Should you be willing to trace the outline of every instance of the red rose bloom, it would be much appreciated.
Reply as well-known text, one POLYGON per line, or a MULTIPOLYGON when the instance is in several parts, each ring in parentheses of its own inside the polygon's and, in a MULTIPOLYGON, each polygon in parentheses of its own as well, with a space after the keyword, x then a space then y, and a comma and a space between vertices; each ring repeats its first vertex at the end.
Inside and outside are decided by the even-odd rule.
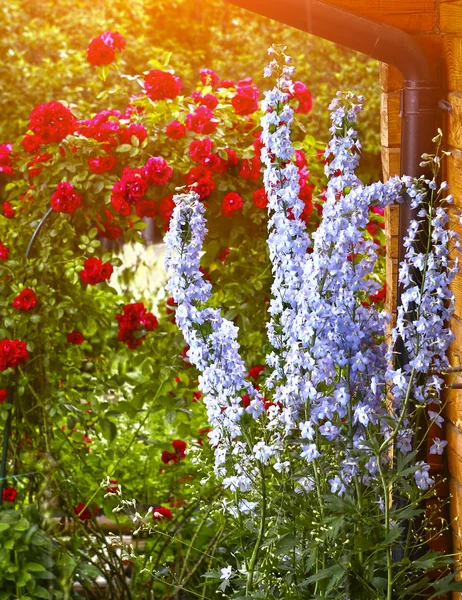
POLYGON ((35 307, 37 303, 37 299, 34 290, 27 288, 25 288, 15 297, 12 303, 12 306, 17 309, 20 310, 28 311, 35 307))
POLYGON ((3 389, 0 389, 0 404, 4 402, 7 398, 7 390, 5 388, 1 388, 3 389))
POLYGON ((177 120, 173 120, 166 128, 166 135, 172 139, 178 140, 184 138, 186 134, 186 126, 181 123, 177 120))
POLYGON ((6 175, 11 176, 14 172, 12 167, 13 163, 12 158, 12 143, 6 144, 0 144, 0 173, 4 173, 6 175))
POLYGON ((154 218, 157 214, 157 205, 155 201, 147 199, 143 199, 138 201, 136 205, 136 214, 140 219, 145 217, 150 218, 154 218))
POLYGON ((106 281, 110 278, 113 272, 113 267, 110 262, 103 263, 103 261, 95 257, 84 260, 84 269, 79 273, 81 281, 86 284, 93 285, 106 281))
POLYGON ((179 95, 182 88, 181 79, 168 72, 160 70, 152 70, 144 77, 144 86, 149 98, 154 101, 158 100, 173 99, 179 95))
POLYGON ((173 213, 175 207, 175 203, 173 200, 173 195, 171 195, 161 199, 159 205, 159 215, 163 221, 168 223, 173 213))
POLYGON ((25 362, 28 358, 28 353, 25 342, 18 340, 14 340, 4 339, 0 341, 0 371, 15 367, 25 362))
POLYGON ((209 138, 205 138, 201 139, 197 139, 192 141, 189 146, 189 154, 191 158, 194 162, 202 163, 208 158, 211 153, 212 149, 214 145, 212 140, 209 138))
POLYGON ((215 109, 218 104, 218 98, 212 94, 201 95, 203 94, 198 91, 194 91, 191 95, 192 100, 196 103, 207 107, 212 110, 215 109))
POLYGON ((1 241, 0 242, 0 260, 7 260, 8 258, 9 252, 9 248, 3 245, 1 241))
POLYGON ((37 137, 37 141, 41 143, 61 142, 67 135, 71 134, 75 131, 76 121, 74 115, 62 103, 53 101, 47 104, 39 104, 33 110, 30 116, 29 123, 29 127, 37 137))
POLYGON ((162 506, 158 507, 153 510, 153 515, 152 519, 154 520, 158 520, 165 519, 170 520, 174 517, 173 516, 172 512, 167 508, 162 506))
POLYGON ((173 170, 167 163, 163 158, 158 156, 149 158, 143 170, 145 174, 147 181, 152 184, 156 186, 161 186, 166 185, 169 180, 172 176, 173 170))
MULTIPOLYGON (((79 517, 79 519, 83 521, 91 519, 92 514, 90 511, 89 507, 84 504, 86 503, 81 503, 73 509, 75 514, 79 517)), ((100 507, 96 506, 93 510, 93 515, 96 515, 100 507)))
POLYGON ((264 188, 260 188, 260 189, 254 191, 252 197, 252 201, 255 206, 262 209, 266 208, 268 204, 268 198, 266 192, 264 188))
POLYGON ((8 502, 12 502, 16 499, 17 495, 17 493, 16 489, 9 487, 3 489, 2 494, 2 500, 8 502))
POLYGON ((243 205, 243 201, 240 195, 235 192, 229 192, 224 198, 222 204, 222 211, 225 217, 230 218, 234 213, 236 211, 241 209, 243 205))
POLYGON ((211 69, 207 68, 202 68, 200 71, 200 79, 201 83, 205 86, 210 86, 213 88, 217 86, 219 82, 219 78, 215 71, 211 69))
POLYGON ((265 367, 262 365, 256 365, 249 370, 249 376, 255 379, 256 380, 265 367))
POLYGON ((126 44, 125 40, 121 34, 117 32, 109 31, 101 34, 100 38, 109 46, 117 50, 121 51, 125 48, 126 44))
POLYGON ((10 202, 6 201, 3 204, 3 214, 6 218, 10 219, 14 217, 15 213, 15 211, 12 206, 10 202))
POLYGON ((135 136, 141 144, 147 137, 147 132, 146 128, 142 125, 137 123, 133 123, 125 127, 124 127, 118 132, 119 140, 121 144, 132 144, 131 140, 132 136, 135 136))
POLYGON ((97 37, 91 41, 88 47, 87 52, 87 58, 92 66, 101 66, 111 64, 115 59, 115 52, 114 48, 104 42, 104 41, 101 37, 97 37))
POLYGON ((117 159, 112 156, 98 156, 94 158, 88 158, 88 164, 90 169, 93 173, 100 174, 112 170, 117 163, 117 159))
POLYGON ((119 327, 118 335, 118 339, 127 345, 130 349, 134 349, 142 343, 146 336, 146 331, 151 331, 158 326, 158 320, 152 313, 148 312, 142 302, 124 305, 123 312, 115 316, 119 327))
POLYGON ((298 81, 293 84, 293 93, 291 97, 296 99, 300 102, 298 106, 295 110, 295 113, 308 113, 312 110, 313 102, 312 97, 310 92, 302 82, 298 81))
POLYGON ((232 149, 226 147, 225 152, 227 153, 228 157, 228 168, 235 167, 239 166, 238 165, 239 160, 236 151, 232 149))
POLYGON ((205 106, 200 105, 193 113, 189 113, 186 117, 186 125, 187 129, 199 134, 209 134, 213 132, 218 125, 218 120, 214 118, 213 112, 205 106))
POLYGON ((185 451, 187 446, 186 442, 185 442, 181 440, 174 440, 172 443, 175 453, 182 460, 185 456, 185 451))
POLYGON ((69 182, 60 182, 51 197, 51 207, 57 212, 69 214, 73 214, 80 206, 83 198, 78 194, 69 182))
POLYGON ((82 333, 77 331, 74 331, 68 334, 67 335, 67 339, 68 343, 70 343, 74 345, 81 345, 85 340, 85 338, 82 333))
POLYGON ((240 115, 249 115, 255 112, 258 108, 258 89, 256 85, 252 84, 246 84, 237 86, 236 94, 231 101, 233 107, 236 113, 240 115))
POLYGON ((369 296, 369 298, 370 302, 374 303, 378 303, 382 301, 386 298, 386 284, 384 284, 383 287, 374 294, 369 296))
POLYGON ((258 180, 260 176, 260 169, 261 167, 259 159, 256 156, 251 159, 243 159, 239 172, 239 174, 243 179, 250 180, 258 180))

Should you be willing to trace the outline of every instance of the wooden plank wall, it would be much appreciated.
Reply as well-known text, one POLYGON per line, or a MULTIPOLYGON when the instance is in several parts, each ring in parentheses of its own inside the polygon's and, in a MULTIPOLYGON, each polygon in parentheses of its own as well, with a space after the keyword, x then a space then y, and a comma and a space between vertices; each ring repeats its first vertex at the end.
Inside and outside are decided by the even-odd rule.
MULTIPOLYGON (((444 177, 449 183, 455 202, 451 212, 450 226, 462 233, 459 220, 462 215, 462 0, 325 0, 330 3, 368 18, 393 25, 411 33, 422 46, 431 60, 436 78, 441 82, 441 97, 447 99, 452 107, 452 113, 443 116, 445 144, 452 153, 445 166, 444 177)), ((447 459, 449 466, 450 513, 453 532, 453 549, 462 560, 462 390, 451 391, 447 399, 447 420, 446 433, 448 441, 447 459)), ((382 63, 380 70, 380 78, 382 90, 381 105, 381 133, 383 174, 385 179, 399 172, 401 126, 399 112, 399 91, 402 81, 399 71, 382 63)), ((393 314, 396 310, 397 252, 397 227, 398 221, 396 208, 392 207, 386 213, 387 242, 387 310, 393 314)), ((450 360, 453 365, 462 365, 462 273, 457 277, 453 287, 456 298, 456 310, 451 325, 455 338, 450 351, 450 360)), ((462 600, 462 593, 455 593, 452 600, 462 600)), ((443 468, 444 464, 434 464, 435 469, 443 468)), ((462 384, 462 375, 454 379, 462 384)))

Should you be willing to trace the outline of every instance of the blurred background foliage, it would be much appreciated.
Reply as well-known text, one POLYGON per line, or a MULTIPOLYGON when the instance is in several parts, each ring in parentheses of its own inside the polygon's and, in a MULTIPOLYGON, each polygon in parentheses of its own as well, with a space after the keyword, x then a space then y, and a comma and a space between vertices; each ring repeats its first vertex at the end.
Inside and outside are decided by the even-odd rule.
POLYGON ((30 113, 35 104, 58 100, 74 103, 86 113, 108 108, 119 108, 116 97, 111 98, 110 81, 106 85, 96 78, 89 78, 86 50, 89 40, 107 30, 117 30, 127 39, 127 49, 122 55, 120 69, 127 74, 141 73, 152 67, 151 60, 166 62, 182 77, 186 93, 194 88, 200 67, 213 68, 223 78, 252 77, 261 89, 263 68, 267 61, 267 49, 273 42, 287 45, 297 65, 297 78, 306 84, 314 97, 314 107, 308 118, 308 130, 317 140, 327 140, 329 123, 327 107, 338 88, 365 95, 366 102, 359 129, 364 151, 360 174, 366 182, 380 178, 379 101, 378 63, 365 56, 233 6, 224 0, 114 0, 110 2, 106 0, 9 0, 0 4, 0 142, 11 142, 24 130, 30 113))

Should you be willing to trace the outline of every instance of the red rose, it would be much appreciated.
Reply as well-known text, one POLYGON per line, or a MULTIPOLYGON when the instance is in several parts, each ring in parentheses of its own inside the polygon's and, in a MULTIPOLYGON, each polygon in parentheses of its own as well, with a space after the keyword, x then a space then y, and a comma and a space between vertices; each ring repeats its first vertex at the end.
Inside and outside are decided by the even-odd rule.
POLYGON ((205 86, 210 86, 213 88, 217 86, 219 82, 219 78, 217 74, 212 69, 206 68, 202 68, 200 71, 200 79, 201 83, 205 86))
POLYGON ((33 110, 30 116, 29 123, 29 127, 37 137, 37 141, 41 143, 61 142, 67 135, 71 134, 75 131, 76 121, 74 115, 62 103, 53 101, 47 104, 39 104, 33 110))
POLYGON ((386 298, 386 284, 384 284, 383 287, 374 294, 369 296, 369 300, 373 303, 378 303, 382 301, 386 298))
POLYGON ((28 353, 26 345, 22 340, 14 340, 4 339, 0 341, 0 371, 15 367, 25 362, 28 358, 28 353))
POLYGON ((15 211, 10 203, 11 202, 5 201, 3 204, 3 213, 6 218, 10 219, 14 217, 15 213, 15 211))
POLYGON ((257 85, 251 84, 249 85, 240 85, 237 87, 236 94, 231 101, 233 107, 236 113, 240 115, 249 115, 255 112, 258 108, 258 90, 257 85))
POLYGON ((67 335, 67 339, 68 343, 70 343, 74 345, 81 345, 85 340, 85 338, 82 333, 77 331, 74 331, 68 334, 67 335))
POLYGON ((51 197, 51 207, 57 212, 69 214, 73 214, 80 206, 83 198, 77 193, 70 183, 65 181, 58 184, 57 188, 51 197))
POLYGON ((12 167, 13 163, 12 158, 12 143, 6 144, 0 144, 0 173, 4 173, 6 175, 11 176, 14 172, 12 167))
POLYGON ((38 150, 42 142, 37 135, 26 134, 21 143, 26 153, 34 154, 38 150))
POLYGON ((222 204, 222 211, 225 217, 230 218, 234 213, 236 211, 241 209, 243 205, 243 201, 240 195, 235 192, 230 192, 225 195, 222 204))
POLYGON ((218 104, 218 98, 212 94, 202 95, 202 92, 194 91, 191 95, 191 97, 195 103, 205 106, 211 110, 215 109, 218 104))
POLYGON ((218 120, 214 118, 213 112, 205 106, 200 105, 193 113, 189 113, 186 117, 186 125, 187 129, 199 134, 209 134, 213 132, 218 125, 218 120))
POLYGON ((173 200, 173 195, 171 195, 161 199, 159 205, 159 215, 164 222, 169 222, 172 215, 175 207, 175 203, 173 200))
POLYGON ((172 176, 173 170, 162 157, 157 156, 149 158, 143 170, 148 181, 150 183, 156 186, 161 186, 166 185, 169 180, 172 176))
POLYGON ((158 326, 158 320, 152 313, 148 312, 142 302, 129 304, 124 306, 122 313, 118 314, 115 318, 118 322, 119 329, 118 334, 118 339, 127 345, 130 349, 134 349, 141 344, 146 337, 146 331, 151 331, 158 326))
POLYGON ((117 159, 112 156, 98 156, 94 158, 88 158, 88 164, 90 169, 93 173, 100 174, 112 170, 117 163, 117 159))
POLYGON ((144 77, 144 86, 149 98, 154 101, 158 100, 173 99, 178 96, 182 88, 182 84, 179 78, 168 72, 160 70, 152 70, 144 77))
POLYGON ((296 113, 309 113, 312 108, 313 102, 311 94, 304 84, 298 81, 293 84, 293 92, 290 97, 297 99, 299 101, 299 105, 295 110, 296 113))
POLYGON ((246 394, 241 397, 243 406, 246 408, 250 405, 250 395, 248 394, 246 394))
POLYGON ((189 154, 191 158, 194 162, 203 163, 204 161, 210 154, 214 145, 212 140, 209 138, 204 138, 202 139, 196 139, 191 142, 189 146, 189 154))
POLYGON ((141 144, 147 137, 147 132, 146 128, 142 125, 137 123, 133 123, 125 127, 124 127, 118 132, 119 140, 121 144, 132 144, 131 140, 132 136, 135 136, 141 144))
POLYGON ((186 442, 185 442, 181 440, 174 440, 172 443, 175 453, 182 460, 185 456, 185 451, 187 446, 186 442))
POLYGON ((121 34, 117 32, 109 31, 101 34, 100 38, 109 46, 117 50, 121 51, 125 48, 126 44, 125 40, 121 34))
POLYGON ((225 152, 227 153, 228 157, 228 168, 235 167, 239 166, 238 165, 239 160, 236 151, 226 147, 225 152))
POLYGON ((0 242, 0 260, 7 260, 8 258, 9 252, 9 248, 3 245, 1 241, 0 242))
POLYGON ((4 402, 7 398, 7 391, 5 388, 1 388, 3 389, 0 389, 0 404, 4 402))
POLYGON ((16 499, 17 495, 17 493, 16 489, 9 487, 3 489, 2 494, 2 500, 8 502, 12 502, 16 499))
POLYGON ((239 170, 239 174, 243 179, 250 180, 258 180, 260 176, 260 169, 261 167, 259 159, 256 156, 251 159, 243 159, 239 170))
MULTIPOLYGON (((79 517, 79 519, 83 521, 91 519, 92 514, 89 508, 85 503, 81 503, 73 509, 75 514, 79 517)), ((100 507, 96 506, 93 510, 93 515, 96 515, 100 507)))
POLYGON ((184 138, 186 134, 186 126, 181 123, 177 120, 173 120, 166 128, 166 135, 172 139, 178 140, 184 138))
POLYGON ((178 462, 178 460, 176 454, 167 451, 163 451, 161 456, 161 460, 164 464, 168 464, 171 462, 178 462))
POLYGON ((95 285, 109 279, 113 272, 113 267, 110 262, 103 263, 103 261, 95 257, 84 260, 84 269, 79 273, 81 281, 86 284, 95 285))
POLYGON ((266 208, 268 204, 268 198, 264 187, 259 189, 254 191, 252 197, 252 201, 255 206, 262 209, 266 208))
POLYGON ((17 309, 20 310, 28 311, 35 307, 37 303, 36 293, 31 289, 25 288, 15 297, 12 303, 12 306, 17 309))
POLYGON ((115 52, 114 48, 104 42, 104 41, 101 37, 97 37, 91 41, 88 47, 87 52, 87 58, 92 66, 101 66, 111 64, 115 59, 115 52))
POLYGON ((158 507, 153 510, 153 515, 152 519, 154 520, 158 520, 165 519, 170 520, 174 517, 173 516, 172 512, 167 508, 162 506, 158 507))
POLYGON ((131 211, 131 207, 129 203, 121 196, 117 195, 111 195, 111 204, 116 212, 124 216, 130 215, 131 211))
POLYGON ((265 367, 262 365, 256 365, 249 370, 249 376, 255 379, 256 380, 265 367))
POLYGON ((301 170, 307 167, 307 161, 306 156, 304 152, 300 150, 295 150, 295 163, 299 170, 301 170))
POLYGON ((157 214, 157 205, 155 201, 147 199, 141 199, 136 205, 136 215, 140 218, 148 217, 149 218, 154 218, 157 214))
POLYGON ((230 252, 230 248, 228 247, 227 247, 218 254, 217 253, 217 258, 223 263, 226 259, 230 252))

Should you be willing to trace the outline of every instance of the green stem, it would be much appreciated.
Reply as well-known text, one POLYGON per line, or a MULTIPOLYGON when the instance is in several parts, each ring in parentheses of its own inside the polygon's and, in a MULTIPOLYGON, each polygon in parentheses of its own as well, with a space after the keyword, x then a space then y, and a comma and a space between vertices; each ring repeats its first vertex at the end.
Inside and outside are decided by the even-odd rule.
POLYGON ((246 595, 250 593, 253 589, 255 565, 256 565, 259 553, 265 532, 266 510, 267 509, 266 502, 266 484, 263 464, 259 463, 262 483, 261 482, 262 491, 261 510, 260 525, 255 546, 250 560, 246 586, 246 595))

